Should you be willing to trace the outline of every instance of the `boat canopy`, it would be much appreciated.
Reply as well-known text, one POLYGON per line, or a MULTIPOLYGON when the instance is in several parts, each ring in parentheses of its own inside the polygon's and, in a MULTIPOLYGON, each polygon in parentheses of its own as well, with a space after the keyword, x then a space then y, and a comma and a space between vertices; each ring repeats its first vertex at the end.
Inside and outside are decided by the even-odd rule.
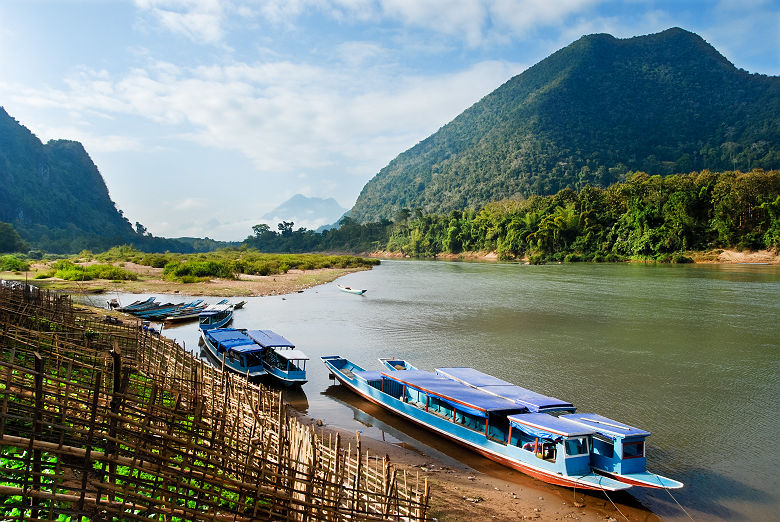
POLYGON ((534 437, 547 438, 557 440, 563 437, 571 437, 589 435, 595 434, 594 430, 563 418, 559 418, 545 413, 526 413, 528 414, 511 415, 507 417, 511 426, 520 430, 534 437))
POLYGON ((444 376, 477 388, 485 392, 514 401, 525 407, 531 412, 540 412, 554 410, 568 410, 573 412, 575 408, 571 403, 552 397, 546 396, 513 384, 469 367, 449 367, 447 368, 436 368, 436 372, 444 376))
POLYGON ((260 349, 254 340, 247 336, 244 332, 234 329, 213 329, 206 331, 205 334, 222 348, 228 351, 232 351, 237 353, 242 352, 256 351, 260 349))
POLYGON ((219 314, 231 309, 231 305, 213 305, 199 312, 199 316, 207 316, 219 314))
POLYGON ((511 401, 485 392, 456 381, 422 370, 406 370, 404 371, 395 371, 381 372, 383 377, 417 389, 431 396, 435 396, 465 412, 481 416, 485 416, 487 412, 498 411, 517 411, 522 409, 519 405, 511 401))
POLYGON ((603 435, 612 439, 634 437, 646 437, 650 435, 650 432, 629 426, 621 422, 615 421, 597 414, 589 413, 584 413, 580 414, 567 414, 560 417, 590 428, 603 435))
POLYGON ((281 335, 269 330, 247 330, 247 335, 250 337, 261 346, 265 348, 270 347, 286 347, 293 348, 296 346, 281 335))
POLYGON ((374 381, 378 381, 382 379, 382 373, 378 371, 364 370, 355 370, 351 373, 357 377, 364 380, 368 382, 374 381))
POLYGON ((309 360, 309 357, 303 352, 299 350, 294 349, 275 350, 274 351, 278 356, 287 360, 309 360))

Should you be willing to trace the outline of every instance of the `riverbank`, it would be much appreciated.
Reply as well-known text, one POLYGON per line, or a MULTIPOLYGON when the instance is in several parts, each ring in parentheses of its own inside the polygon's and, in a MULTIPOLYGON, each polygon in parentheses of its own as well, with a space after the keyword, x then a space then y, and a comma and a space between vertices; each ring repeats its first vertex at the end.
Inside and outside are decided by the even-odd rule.
POLYGON ((345 275, 370 268, 330 268, 306 270, 292 269, 285 273, 265 276, 240 274, 237 279, 228 279, 216 278, 190 283, 184 283, 166 280, 162 276, 163 269, 125 262, 120 267, 137 274, 138 280, 118 281, 97 280, 85 281, 70 281, 54 278, 34 279, 35 275, 48 269, 47 265, 33 264, 29 273, 12 272, 0 272, 0 279, 26 281, 41 288, 84 294, 114 293, 118 292, 140 294, 183 294, 197 296, 245 297, 289 294, 333 281, 345 275))
MULTIPOLYGON (((780 251, 763 250, 757 251, 740 251, 728 249, 717 249, 708 251, 696 251, 682 253, 694 263, 709 264, 765 264, 780 265, 780 251)), ((479 251, 475 252, 464 252, 456 254, 448 253, 441 253, 431 259, 450 260, 479 261, 498 261, 498 254, 494 251, 479 251)), ((370 257, 382 259, 400 259, 412 257, 401 252, 376 251, 366 254, 370 257)), ((524 263, 529 263, 529 257, 523 257, 514 261, 524 263)), ((631 260, 631 262, 655 262, 644 260, 631 260)))

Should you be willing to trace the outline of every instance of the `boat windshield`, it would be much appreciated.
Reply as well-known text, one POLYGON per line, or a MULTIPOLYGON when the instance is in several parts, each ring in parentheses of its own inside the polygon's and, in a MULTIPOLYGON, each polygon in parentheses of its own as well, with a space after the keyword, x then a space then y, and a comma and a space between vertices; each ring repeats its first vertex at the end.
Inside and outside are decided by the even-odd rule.
POLYGON ((586 437, 577 437, 579 438, 565 439, 564 443, 566 455, 569 456, 576 456, 581 455, 588 454, 588 443, 586 437))

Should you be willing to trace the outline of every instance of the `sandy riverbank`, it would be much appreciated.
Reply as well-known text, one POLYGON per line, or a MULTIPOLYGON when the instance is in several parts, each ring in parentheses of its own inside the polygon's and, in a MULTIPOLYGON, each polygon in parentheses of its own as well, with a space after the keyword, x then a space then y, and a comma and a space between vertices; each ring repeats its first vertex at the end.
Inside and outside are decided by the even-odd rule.
MULTIPOLYGON (((29 283, 43 288, 78 293, 88 293, 117 292, 143 294, 181 294, 197 296, 241 297, 289 294, 333 281, 345 275, 370 268, 331 268, 307 270, 290 269, 287 273, 265 276, 241 274, 237 279, 226 279, 216 278, 205 281, 192 283, 182 283, 169 281, 162 278, 162 269, 127 262, 121 263, 121 267, 134 273, 139 277, 137 281, 109 281, 103 280, 81 281, 68 281, 54 278, 34 279, 36 273, 48 270, 48 264, 33 264, 27 275, 29 283)), ((0 272, 0 279, 25 280, 25 273, 0 272)))

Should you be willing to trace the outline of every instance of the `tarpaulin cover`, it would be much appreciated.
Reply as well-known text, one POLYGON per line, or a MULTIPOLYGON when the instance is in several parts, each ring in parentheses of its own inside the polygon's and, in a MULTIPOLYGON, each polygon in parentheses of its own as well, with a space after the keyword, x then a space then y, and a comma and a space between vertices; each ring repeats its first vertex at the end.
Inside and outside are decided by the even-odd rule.
POLYGON ((647 437, 651 433, 602 416, 597 414, 589 413, 583 413, 581 414, 574 414, 562 415, 561 418, 569 420, 588 427, 603 435, 612 439, 634 437, 647 437))
POLYGON ((246 352, 251 351, 259 351, 263 348, 258 346, 257 343, 243 332, 236 329, 213 329, 205 332, 205 334, 214 344, 218 345, 218 351, 246 352))
POLYGON ((466 408, 483 412, 496 411, 517 411, 522 408, 512 401, 486 393, 482 391, 453 380, 422 370, 406 370, 404 371, 393 371, 381 372, 386 379, 393 380, 412 387, 444 400, 457 408, 468 412, 466 408))
POLYGON ((511 415, 507 417, 512 427, 520 430, 534 437, 547 438, 556 440, 562 437, 569 437, 594 434, 594 430, 570 421, 547 414, 541 413, 527 413, 529 414, 511 415))
POLYGON ((574 406, 570 403, 553 397, 549 397, 513 384, 469 367, 436 368, 437 373, 446 377, 477 388, 481 390, 516 402, 525 407, 531 412, 537 412, 549 410, 569 410, 574 411, 574 406))
POLYGON ((353 370, 353 375, 362 379, 366 381, 377 381, 382 379, 382 375, 381 372, 377 371, 353 370))
POLYGON ((282 336, 270 330, 247 330, 247 334, 261 346, 266 347, 287 347, 294 348, 294 345, 288 340, 282 336))
POLYGON ((305 353, 299 350, 295 349, 282 349, 278 350, 274 350, 277 355, 287 360, 308 360, 309 358, 305 353))

